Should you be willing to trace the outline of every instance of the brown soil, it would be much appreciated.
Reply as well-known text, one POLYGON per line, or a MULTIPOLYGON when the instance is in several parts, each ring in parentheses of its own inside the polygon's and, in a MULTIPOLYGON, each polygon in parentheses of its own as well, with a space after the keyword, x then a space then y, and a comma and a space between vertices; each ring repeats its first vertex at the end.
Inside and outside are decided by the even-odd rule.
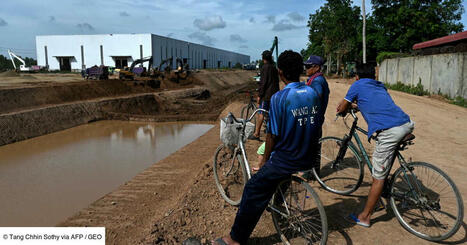
MULTIPOLYGON (((219 143, 219 128, 216 120, 216 126, 200 138, 144 171, 131 180, 60 224, 58 226, 106 226, 107 244, 178 244, 190 237, 195 237, 206 243, 215 238, 227 234, 233 222, 236 210, 225 202, 217 192, 212 174, 212 158, 215 150, 219 143)), ((467 142, 467 109, 441 102, 437 100, 390 91, 396 103, 407 112, 416 123, 416 144, 403 154, 409 159, 430 162, 444 170, 455 182, 464 198, 464 206, 466 206, 467 180, 467 171, 464 167, 467 156, 466 146, 467 142)), ((326 209, 330 231, 328 244, 428 244, 429 242, 418 238, 403 229, 391 212, 381 211, 374 214, 371 228, 355 227, 343 220, 345 216, 362 208, 371 183, 367 168, 364 183, 355 195, 347 197, 335 195, 324 191, 315 183, 310 184, 317 191, 326 209)), ((344 96, 349 86, 345 80, 330 80, 331 95, 324 128, 324 136, 342 136, 348 131, 341 121, 334 122, 334 112, 336 105, 344 96)), ((269 214, 265 213, 253 233, 250 244, 272 244, 279 243, 269 214)), ((466 244, 466 217, 460 230, 446 242, 450 244, 466 244)), ((249 159, 254 161, 256 157, 254 152, 259 145, 258 141, 248 141, 247 148, 249 159)), ((232 103, 222 112, 222 116, 231 110, 237 116, 245 100, 240 103, 232 103)), ((361 127, 365 127, 363 120, 360 120, 361 127)), ((365 144, 371 153, 372 147, 365 144)), ((219 104, 226 100, 218 99, 219 104)))
MULTIPOLYGON (((245 71, 231 71, 227 72, 211 71, 193 72, 187 79, 183 78, 178 81, 170 76, 160 79, 161 88, 154 88, 154 79, 146 78, 139 78, 134 81, 115 80, 99 81, 74 81, 73 74, 61 74, 65 77, 51 81, 40 80, 35 82, 18 82, 14 78, 4 77, 0 78, 0 82, 9 83, 13 80, 15 85, 0 87, 0 132, 2 136, 0 140, 0 145, 6 144, 77 126, 92 121, 110 119, 131 120, 166 121, 193 120, 214 120, 225 105, 232 98, 236 97, 235 91, 254 85, 252 81, 253 72, 245 71), (68 76, 72 77, 67 82, 63 82, 68 76)), ((25 74, 29 77, 39 77, 43 79, 58 74, 25 74)))

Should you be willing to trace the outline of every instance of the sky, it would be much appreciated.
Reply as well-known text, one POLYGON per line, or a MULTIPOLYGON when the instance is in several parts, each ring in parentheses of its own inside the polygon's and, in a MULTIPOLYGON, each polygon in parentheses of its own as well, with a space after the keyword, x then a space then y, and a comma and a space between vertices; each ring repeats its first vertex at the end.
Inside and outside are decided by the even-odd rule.
MULTIPOLYGON (((12 1, 3 1, 0 10, 0 54, 7 55, 8 47, 15 53, 22 56, 35 57, 35 36, 40 35, 98 34, 121 33, 151 33, 183 40, 250 55, 251 60, 259 59, 262 51, 271 48, 274 36, 279 37, 279 51, 290 49, 298 51, 306 47, 308 40, 308 30, 306 26, 309 14, 313 13, 324 4, 325 0, 180 0, 16 0, 12 1)), ((367 12, 371 12, 371 0, 366 0, 366 6, 367 12)), ((467 27, 467 16, 465 12, 461 21, 467 27)), ((354 5, 361 6, 361 0, 353 0, 354 5)))

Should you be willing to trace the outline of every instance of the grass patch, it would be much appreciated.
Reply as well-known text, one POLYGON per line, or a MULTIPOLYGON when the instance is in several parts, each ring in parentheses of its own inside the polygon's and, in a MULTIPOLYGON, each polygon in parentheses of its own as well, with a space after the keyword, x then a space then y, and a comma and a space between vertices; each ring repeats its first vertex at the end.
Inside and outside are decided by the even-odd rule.
MULTIPOLYGON (((399 81, 395 84, 384 83, 386 88, 411 94, 419 96, 429 96, 433 94, 428 91, 429 90, 425 90, 420 80, 416 86, 403 84, 403 83, 399 81)), ((458 96, 455 98, 451 98, 447 95, 443 94, 439 91, 437 94, 445 99, 450 103, 456 105, 467 108, 467 100, 460 96, 458 96)))
POLYGON ((450 100, 450 103, 460 106, 467 108, 467 99, 466 101, 463 97, 459 96, 458 96, 454 99, 450 100))
POLYGON ((431 94, 426 90, 424 88, 420 81, 419 82, 416 86, 403 84, 403 83, 399 81, 395 84, 393 84, 385 83, 386 88, 390 89, 404 92, 420 96, 429 95, 431 94))

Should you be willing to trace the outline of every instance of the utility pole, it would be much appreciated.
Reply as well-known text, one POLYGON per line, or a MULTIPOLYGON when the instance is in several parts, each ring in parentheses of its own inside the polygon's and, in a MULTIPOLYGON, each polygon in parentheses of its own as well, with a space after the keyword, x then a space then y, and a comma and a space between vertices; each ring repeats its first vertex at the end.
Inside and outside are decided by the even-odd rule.
POLYGON ((362 32, 363 50, 363 63, 366 64, 366 19, 365 4, 365 0, 362 0, 362 6, 363 24, 362 32))

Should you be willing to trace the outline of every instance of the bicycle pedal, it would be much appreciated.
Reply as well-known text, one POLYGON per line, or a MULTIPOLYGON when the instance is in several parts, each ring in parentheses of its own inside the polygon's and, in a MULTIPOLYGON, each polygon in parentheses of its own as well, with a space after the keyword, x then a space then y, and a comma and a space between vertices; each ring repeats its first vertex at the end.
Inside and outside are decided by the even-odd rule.
POLYGON ((272 212, 272 209, 268 206, 267 208, 266 206, 266 211, 268 212, 272 212))

